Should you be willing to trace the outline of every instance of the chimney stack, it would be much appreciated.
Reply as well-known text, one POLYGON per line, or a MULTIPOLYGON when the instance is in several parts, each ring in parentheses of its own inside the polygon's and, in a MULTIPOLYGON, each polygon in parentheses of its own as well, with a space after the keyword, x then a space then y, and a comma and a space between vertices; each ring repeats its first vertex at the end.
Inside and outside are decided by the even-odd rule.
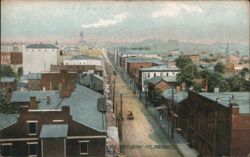
POLYGON ((38 105, 36 99, 36 97, 34 96, 32 97, 30 97, 30 104, 29 108, 32 109, 38 109, 38 105))

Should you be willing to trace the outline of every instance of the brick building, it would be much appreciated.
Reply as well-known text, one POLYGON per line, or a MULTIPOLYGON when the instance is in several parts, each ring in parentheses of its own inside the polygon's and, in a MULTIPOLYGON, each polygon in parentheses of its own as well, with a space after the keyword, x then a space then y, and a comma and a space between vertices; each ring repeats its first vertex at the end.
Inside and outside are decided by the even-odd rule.
POLYGON ((139 58, 134 57, 130 58, 126 58, 125 61, 125 70, 128 75, 132 78, 135 78, 136 74, 138 74, 139 69, 151 67, 156 66, 163 65, 164 63, 159 60, 161 59, 151 58, 139 58))
POLYGON ((145 85, 145 81, 149 79, 157 76, 166 77, 172 77, 176 76, 179 72, 180 71, 179 68, 165 65, 160 65, 162 66, 157 66, 146 68, 140 69, 137 76, 136 75, 136 80, 138 87, 139 85, 140 90, 144 92, 146 89, 145 85))
POLYGON ((63 157, 71 157, 90 156, 103 157, 105 156, 106 134, 105 114, 99 111, 97 108, 98 103, 103 101, 99 101, 99 99, 103 99, 102 95, 92 90, 77 84, 75 88, 65 88, 61 91, 24 91, 22 92, 18 91, 13 94, 12 99, 12 104, 16 103, 21 106, 18 114, 0 114, 0 136, 1 156, 38 156, 54 157, 58 156, 63 157))
POLYGON ((100 76, 103 76, 103 70, 102 66, 92 65, 51 65, 50 70, 52 72, 60 72, 62 70, 68 70, 68 72, 76 72, 80 73, 85 72, 92 71, 96 74, 100 76))
MULTIPOLYGON (((172 96, 168 95, 168 101, 164 102, 169 104, 170 113, 176 114, 176 118, 171 118, 173 125, 174 123, 175 128, 179 128, 184 136, 190 144, 193 147, 203 156, 245 156, 249 155, 250 151, 249 143, 250 139, 249 135, 250 133, 250 125, 249 123, 250 119, 249 92, 231 92, 209 93, 198 93, 191 91, 189 91, 185 98, 178 102, 178 100, 174 100, 174 105, 171 101, 171 97, 172 96)), ((181 95, 179 98, 183 98, 181 95)))
POLYGON ((13 64, 12 65, 22 64, 22 53, 20 52, 1 52, 1 64, 5 64, 9 65, 13 64))
POLYGON ((0 87, 4 89, 5 89, 5 94, 3 96, 6 101, 9 102, 11 96, 14 90, 15 91, 17 87, 17 85, 16 78, 14 77, 2 77, 0 80, 0 87))
POLYGON ((76 81, 78 78, 78 73, 74 72, 69 72, 66 70, 62 70, 59 72, 52 72, 34 73, 29 73, 27 77, 28 81, 28 90, 58 90, 62 86, 66 86, 66 80, 69 82, 76 82, 76 81))

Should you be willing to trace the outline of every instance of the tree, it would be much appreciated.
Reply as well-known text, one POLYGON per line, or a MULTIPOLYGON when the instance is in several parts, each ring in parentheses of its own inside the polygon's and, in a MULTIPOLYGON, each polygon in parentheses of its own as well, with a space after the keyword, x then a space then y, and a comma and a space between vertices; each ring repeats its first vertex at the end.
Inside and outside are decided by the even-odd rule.
POLYGON ((175 60, 176 62, 176 66, 181 69, 182 69, 186 66, 193 63, 191 59, 187 56, 180 56, 175 60))
POLYGON ((230 86, 228 82, 229 81, 226 81, 225 77, 224 79, 222 75, 218 73, 216 73, 208 75, 208 90, 209 92, 213 92, 214 90, 214 88, 219 88, 219 91, 222 92, 226 92, 230 91, 230 86))
POLYGON ((214 70, 215 72, 223 74, 224 72, 224 65, 220 62, 219 62, 215 65, 214 70))
POLYGON ((183 83, 181 82, 185 82, 185 83, 187 87, 188 88, 194 84, 194 80, 197 76, 198 78, 199 73, 198 75, 198 69, 196 65, 191 62, 191 63, 187 65, 181 69, 180 73, 177 74, 177 80, 178 84, 183 83))
POLYGON ((23 68, 21 67, 19 67, 17 73, 18 78, 20 78, 23 74, 23 68))
POLYGON ((15 73, 14 73, 12 68, 8 65, 1 65, 1 77, 15 77, 15 73))
POLYGON ((249 91, 249 86, 246 80, 242 77, 239 75, 237 75, 235 76, 226 80, 228 81, 230 87, 230 91, 233 92, 238 92, 249 91))

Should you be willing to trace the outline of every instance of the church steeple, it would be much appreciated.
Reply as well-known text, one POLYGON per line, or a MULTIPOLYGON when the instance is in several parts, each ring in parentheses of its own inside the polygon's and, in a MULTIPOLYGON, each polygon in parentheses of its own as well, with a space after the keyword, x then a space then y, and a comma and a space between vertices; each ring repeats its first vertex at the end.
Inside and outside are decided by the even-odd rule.
POLYGON ((229 46, 228 42, 227 42, 225 54, 226 54, 226 63, 229 63, 229 46))
POLYGON ((79 41, 79 45, 80 43, 82 45, 86 43, 84 38, 86 37, 84 35, 82 30, 80 33, 79 41))

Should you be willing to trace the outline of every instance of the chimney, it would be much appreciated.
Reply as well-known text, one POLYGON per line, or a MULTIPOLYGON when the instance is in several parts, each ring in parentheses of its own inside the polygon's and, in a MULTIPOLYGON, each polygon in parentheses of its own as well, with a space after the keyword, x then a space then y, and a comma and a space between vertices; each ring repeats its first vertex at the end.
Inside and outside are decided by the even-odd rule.
POLYGON ((230 103, 231 113, 233 115, 238 115, 239 113, 239 107, 233 94, 232 97, 229 103, 230 103))
POLYGON ((30 104, 29 108, 32 109, 38 109, 38 105, 36 99, 36 97, 34 96, 32 97, 30 97, 30 104))
POLYGON ((73 91, 69 88, 63 88, 60 92, 60 96, 61 98, 65 98, 70 97, 70 96, 72 92, 73 91))
POLYGON ((44 85, 43 87, 43 91, 46 91, 46 89, 44 85))
POLYGON ((218 93, 219 92, 219 88, 215 87, 217 88, 214 88, 214 93, 218 93))
POLYGON ((47 103, 45 104, 50 105, 51 103, 51 98, 52 97, 48 96, 47 96, 46 100, 47 98, 47 103))

